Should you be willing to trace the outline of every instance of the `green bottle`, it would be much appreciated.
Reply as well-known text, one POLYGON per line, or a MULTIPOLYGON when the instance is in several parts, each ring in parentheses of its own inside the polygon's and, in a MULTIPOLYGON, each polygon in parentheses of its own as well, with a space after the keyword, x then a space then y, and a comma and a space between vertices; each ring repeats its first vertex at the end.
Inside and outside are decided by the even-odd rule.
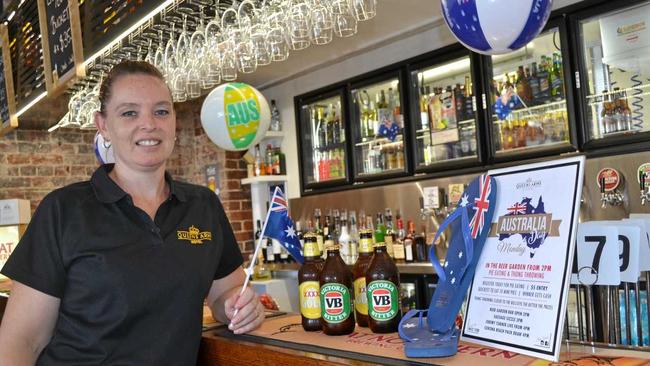
POLYGON ((377 223, 375 227, 374 236, 375 245, 379 244, 380 243, 385 243, 386 227, 383 222, 383 216, 381 212, 380 212, 378 213, 377 214, 377 219, 376 221, 377 223))

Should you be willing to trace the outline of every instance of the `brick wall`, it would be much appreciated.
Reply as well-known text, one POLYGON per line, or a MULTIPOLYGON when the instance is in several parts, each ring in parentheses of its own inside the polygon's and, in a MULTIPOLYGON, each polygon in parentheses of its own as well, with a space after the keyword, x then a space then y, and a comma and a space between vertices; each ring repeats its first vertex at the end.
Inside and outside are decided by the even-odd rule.
MULTIPOLYGON (((95 132, 75 129, 64 129, 49 133, 44 130, 26 130, 18 129, 0 138, 0 199, 9 198, 30 199, 33 211, 43 197, 52 190, 72 183, 88 179, 97 166, 92 146, 95 132)), ((220 197, 245 257, 247 252, 252 252, 253 244, 253 232, 252 213, 249 186, 240 186, 240 179, 246 177, 246 167, 241 157, 242 153, 224 151, 212 144, 202 130, 200 119, 200 111, 202 99, 177 105, 177 142, 172 156, 168 162, 168 170, 177 179, 205 186, 205 169, 207 165, 216 164, 219 168, 220 197)))

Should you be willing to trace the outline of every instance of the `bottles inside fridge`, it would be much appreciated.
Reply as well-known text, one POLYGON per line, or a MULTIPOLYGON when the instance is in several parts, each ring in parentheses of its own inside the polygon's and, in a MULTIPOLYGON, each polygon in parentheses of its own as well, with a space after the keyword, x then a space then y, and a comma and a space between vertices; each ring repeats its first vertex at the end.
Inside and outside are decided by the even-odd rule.
POLYGON ((587 128, 587 140, 595 140, 620 135, 633 134, 650 130, 648 116, 650 109, 650 49, 650 31, 647 27, 647 21, 650 16, 650 4, 644 2, 637 5, 579 21, 579 38, 582 57, 582 73, 584 100, 587 128))
POLYGON ((477 140, 475 110, 475 100, 473 94, 473 85, 471 77, 469 55, 443 64, 414 71, 411 78, 418 81, 417 93, 419 114, 415 116, 416 124, 416 167, 425 167, 444 161, 477 156, 477 140))
POLYGON ((497 154, 517 149, 522 150, 540 146, 553 146, 559 144, 566 144, 570 141, 563 62, 558 28, 552 28, 539 36, 521 49, 507 54, 492 57, 493 72, 490 90, 493 115, 493 143, 497 154))
POLYGON ((302 105, 301 109, 301 130, 303 145, 303 173, 305 184, 345 180, 347 176, 345 138, 345 122, 341 107, 341 99, 340 94, 332 97, 326 98, 307 104, 302 105))
POLYGON ((365 176, 401 172, 405 171, 406 167, 405 160, 404 137, 404 121, 401 104, 399 80, 395 78, 352 90, 354 119, 352 123, 354 132, 354 146, 355 172, 356 176, 365 176))

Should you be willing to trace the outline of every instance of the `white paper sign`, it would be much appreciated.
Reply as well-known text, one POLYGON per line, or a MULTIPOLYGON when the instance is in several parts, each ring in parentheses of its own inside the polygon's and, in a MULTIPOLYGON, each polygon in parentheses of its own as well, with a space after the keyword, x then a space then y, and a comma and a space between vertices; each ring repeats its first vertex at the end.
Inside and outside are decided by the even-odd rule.
POLYGON ((640 271, 650 271, 650 214, 630 214, 630 218, 623 221, 626 221, 640 223, 644 223, 644 229, 641 234, 640 248, 639 253, 639 267, 640 271))
POLYGON ((435 186, 433 187, 423 187, 424 205, 423 203, 424 209, 436 209, 440 208, 440 198, 439 196, 440 192, 439 187, 435 186))
POLYGON ((619 285, 621 281, 621 277, 619 269, 619 242, 618 238, 619 232, 617 227, 612 225, 605 225, 605 223, 600 221, 594 221, 590 222, 582 223, 578 226, 577 237, 577 273, 572 274, 571 284, 592 285, 619 285))
POLYGON ((639 251, 641 235, 641 227, 634 223, 626 221, 604 221, 605 224, 609 224, 616 225, 619 232, 617 254, 617 263, 619 267, 621 279, 622 282, 630 282, 635 283, 638 281, 640 273, 639 268, 639 251))
POLYGON ((578 213, 584 173, 584 156, 521 166, 488 172, 497 181, 497 200, 495 213, 491 223, 492 229, 480 257, 468 299, 467 309, 461 338, 469 341, 554 361, 559 359, 574 247, 578 213))

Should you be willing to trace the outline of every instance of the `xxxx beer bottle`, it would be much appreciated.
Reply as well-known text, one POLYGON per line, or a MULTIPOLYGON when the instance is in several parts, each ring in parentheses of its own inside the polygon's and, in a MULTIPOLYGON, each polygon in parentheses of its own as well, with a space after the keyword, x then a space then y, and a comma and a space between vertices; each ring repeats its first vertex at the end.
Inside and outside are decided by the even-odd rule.
POLYGON ((366 272, 373 256, 373 234, 371 230, 363 230, 360 234, 360 238, 358 252, 359 253, 358 258, 353 267, 354 285, 354 303, 356 320, 358 325, 364 327, 368 327, 368 306, 366 290, 366 272))
POLYGON ((366 273, 366 287, 368 306, 368 326, 375 333, 385 333, 396 332, 401 318, 400 311, 400 304, 399 291, 400 287, 399 274, 397 267, 386 251, 386 247, 381 243, 376 243, 374 251, 374 255, 366 273))
POLYGON ((327 248, 327 257, 320 276, 321 323, 323 332, 328 335, 341 335, 353 333, 355 326, 355 322, 352 310, 352 274, 341 258, 338 245, 333 245, 327 248))
POLYGON ((302 325, 305 331, 316 331, 321 330, 320 286, 319 279, 323 264, 315 234, 311 233, 304 236, 304 254, 305 260, 298 273, 300 310, 302 319, 302 325))

